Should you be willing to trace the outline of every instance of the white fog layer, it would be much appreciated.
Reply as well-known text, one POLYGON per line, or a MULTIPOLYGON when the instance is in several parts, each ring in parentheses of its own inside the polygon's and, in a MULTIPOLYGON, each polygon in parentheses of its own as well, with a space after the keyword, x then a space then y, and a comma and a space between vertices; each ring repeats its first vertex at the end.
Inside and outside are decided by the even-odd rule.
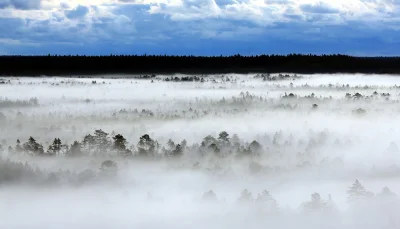
POLYGON ((392 75, 300 75, 281 74, 170 75, 158 75, 154 77, 101 76, 89 78, 75 77, 0 78, 0 228, 8 229, 79 228, 85 229, 114 228, 190 228, 223 228, 236 229, 247 228, 354 229, 400 228, 400 148, 400 77, 392 75))

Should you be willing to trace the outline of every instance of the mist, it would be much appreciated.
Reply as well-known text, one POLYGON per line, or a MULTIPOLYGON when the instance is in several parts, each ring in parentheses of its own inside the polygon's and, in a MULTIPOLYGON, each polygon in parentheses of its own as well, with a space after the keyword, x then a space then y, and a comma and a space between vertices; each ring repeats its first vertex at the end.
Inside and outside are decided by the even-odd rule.
POLYGON ((399 228, 400 222, 396 214, 400 209, 398 195, 400 191, 400 118, 400 81, 397 75, 331 74, 283 74, 161 75, 151 77, 106 75, 94 77, 0 77, 0 212, 1 216, 0 228, 193 228, 348 228, 399 228))

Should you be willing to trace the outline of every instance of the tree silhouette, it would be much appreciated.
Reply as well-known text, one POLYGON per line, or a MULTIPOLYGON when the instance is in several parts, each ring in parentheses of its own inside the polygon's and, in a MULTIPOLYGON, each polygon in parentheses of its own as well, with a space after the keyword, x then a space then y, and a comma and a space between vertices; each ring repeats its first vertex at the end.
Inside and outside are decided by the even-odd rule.
POLYGON ((229 135, 226 131, 222 131, 219 135, 218 140, 219 140, 224 144, 230 143, 229 142, 229 135))
POLYGON ((28 140, 28 142, 24 143, 23 146, 24 151, 28 153, 28 154, 39 155, 43 155, 44 153, 43 146, 41 144, 37 143, 35 139, 32 137, 31 136, 28 140))
POLYGON ((96 154, 103 154, 107 152, 110 148, 110 142, 108 138, 108 133, 104 132, 103 130, 99 129, 100 130, 95 130, 94 135, 95 144, 96 148, 96 154))
POLYGON ((249 148, 248 146, 250 152, 255 155, 260 155, 262 152, 262 148, 261 144, 254 140, 249 146, 249 148))
POLYGON ((265 190, 261 193, 259 193, 255 201, 255 202, 265 204, 267 204, 270 209, 276 209, 277 207, 277 203, 276 201, 269 192, 270 191, 265 190))
POLYGON ((183 154, 183 149, 181 145, 179 143, 172 152, 172 156, 178 157, 176 156, 182 156, 183 154))
POLYGON ((158 147, 158 143, 156 142, 152 139, 150 137, 148 134, 146 134, 141 137, 140 138, 137 147, 139 156, 153 156, 157 153, 158 147))
POLYGON ((122 155, 126 156, 131 154, 132 153, 131 150, 127 149, 127 146, 126 146, 128 142, 127 141, 121 134, 118 134, 113 137, 114 142, 113 143, 113 149, 120 155, 122 155))
POLYGON ((204 193, 202 197, 202 200, 207 201, 218 201, 218 199, 215 193, 211 190, 209 191, 204 193))
POLYGON ((71 146, 67 154, 68 156, 77 157, 81 156, 83 155, 82 148, 82 144, 80 142, 76 141, 74 141, 74 142, 71 146))
POLYGON ((85 136, 82 143, 85 153, 86 152, 90 155, 94 152, 95 148, 95 144, 96 142, 95 137, 89 134, 85 136))
POLYGON ((356 178, 356 180, 351 187, 349 187, 347 191, 349 203, 350 202, 366 199, 368 195, 368 193, 362 184, 356 178))
POLYGON ((319 193, 313 193, 311 196, 311 200, 309 202, 305 203, 305 207, 308 209, 313 210, 321 210, 326 208, 327 207, 327 203, 321 199, 321 197, 319 193))
POLYGON ((59 138, 55 138, 53 142, 49 147, 47 153, 50 155, 59 155, 61 151, 63 146, 61 140, 59 138))
POLYGON ((17 153, 20 153, 24 151, 25 150, 21 147, 21 143, 19 139, 17 139, 15 150, 17 153))
POLYGON ((251 192, 250 192, 246 189, 244 189, 241 193, 240 197, 238 199, 239 202, 244 203, 253 202, 253 198, 251 192))
POLYGON ((389 189, 388 187, 384 187, 380 193, 379 192, 379 196, 384 197, 396 197, 396 194, 389 189))
POLYGON ((174 150, 175 148, 176 147, 174 142, 170 139, 169 139, 167 143, 167 147, 168 146, 170 151, 174 150))

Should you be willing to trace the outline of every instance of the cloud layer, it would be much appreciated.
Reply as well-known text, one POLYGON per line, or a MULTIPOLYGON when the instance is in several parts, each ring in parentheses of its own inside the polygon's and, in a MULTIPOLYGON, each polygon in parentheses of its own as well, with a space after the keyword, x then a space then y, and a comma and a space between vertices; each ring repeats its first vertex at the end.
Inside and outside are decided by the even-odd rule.
MULTIPOLYGON (((159 45, 178 46, 192 46, 196 44, 202 46, 211 46, 221 40, 230 43, 232 52, 237 50, 232 46, 239 42, 251 46, 257 43, 259 47, 269 46, 277 41, 281 47, 287 46, 288 42, 305 44, 312 40, 311 51, 319 44, 353 44, 367 40, 385 45, 384 49, 397 42, 400 32, 400 2, 396 0, 269 0, 108 0, 89 1, 83 0, 57 1, 53 0, 0 0, 0 29, 7 32, 0 33, 0 40, 5 46, 5 53, 34 52, 32 46, 41 46, 52 52, 69 50, 80 51, 79 47, 101 47, 104 52, 121 52, 120 49, 135 52, 148 50, 156 52, 159 45), (70 45, 73 49, 63 49, 64 45, 70 45), (105 44, 109 49, 105 49, 105 44)), ((372 53, 376 51, 357 48, 358 52, 372 53)), ((158 51, 165 53, 169 48, 163 47, 158 51)), ((224 50, 216 50, 215 54, 224 53, 224 50)), ((330 52, 331 50, 317 49, 321 52, 330 52)))

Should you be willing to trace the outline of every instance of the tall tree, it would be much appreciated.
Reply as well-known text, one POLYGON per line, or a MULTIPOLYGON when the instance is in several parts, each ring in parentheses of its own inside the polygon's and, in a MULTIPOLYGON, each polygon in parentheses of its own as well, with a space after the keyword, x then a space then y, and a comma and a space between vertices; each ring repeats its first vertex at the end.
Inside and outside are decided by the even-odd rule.
POLYGON ((53 142, 49 147, 48 151, 46 152, 50 155, 58 155, 60 154, 62 149, 64 146, 62 144, 61 140, 59 138, 55 138, 53 142))
POLYGON ((171 154, 176 157, 184 155, 183 154, 183 149, 181 145, 179 144, 177 144, 175 148, 172 152, 171 154))
POLYGON ((126 156, 131 154, 132 153, 131 150, 127 149, 127 146, 126 146, 128 142, 127 141, 121 134, 118 134, 113 137, 114 142, 113 143, 113 149, 120 155, 126 156))
POLYGON ((80 142, 76 141, 73 142, 75 143, 73 143, 68 151, 67 155, 73 157, 78 157, 83 155, 82 148, 82 144, 80 142))
POLYGON ((86 153, 90 155, 94 152, 95 148, 95 144, 96 142, 94 136, 93 136, 89 134, 85 136, 82 143, 83 147, 83 148, 85 152, 86 153))
POLYGON ((351 202, 364 199, 368 196, 368 193, 362 184, 356 178, 356 180, 352 185, 352 186, 348 188, 347 192, 348 196, 348 200, 351 202))
POLYGON ((173 151, 174 150, 176 146, 174 142, 173 143, 172 139, 169 139, 167 143, 167 145, 169 149, 169 151, 173 151))
POLYGON ((253 202, 253 200, 252 193, 250 192, 246 189, 244 189, 241 193, 240 197, 239 197, 238 201, 243 203, 244 202, 253 202))
POLYGON ((255 202, 260 203, 268 205, 267 206, 270 210, 274 210, 278 208, 277 202, 276 201, 272 196, 269 191, 265 190, 261 193, 259 193, 255 201, 255 202))
POLYGON ((305 203, 305 207, 311 210, 321 210, 327 207, 327 203, 321 199, 321 197, 319 193, 313 193, 311 196, 311 200, 309 202, 305 203))
POLYGON ((111 144, 109 139, 108 136, 109 134, 100 129, 99 130, 95 130, 94 135, 96 150, 96 154, 100 154, 107 153, 107 152, 110 148, 111 144))
POLYGON ((24 143, 23 146, 24 151, 28 153, 28 154, 39 155, 43 155, 44 153, 43 146, 41 144, 37 143, 35 139, 32 137, 31 136, 28 140, 28 142, 24 143))
POLYGON ((260 155, 262 152, 262 148, 261 144, 254 140, 249 146, 248 149, 253 155, 260 155))
POLYGON ((21 143, 19 139, 17 139, 15 150, 18 154, 19 153, 23 152, 24 149, 21 147, 21 143))
POLYGON ((222 131, 219 135, 218 140, 219 140, 224 144, 225 144, 229 143, 230 137, 229 139, 229 135, 226 131, 222 131))
POLYGON ((137 145, 138 150, 138 154, 141 156, 153 156, 157 153, 158 147, 158 143, 152 139, 150 137, 148 134, 144 134, 146 135, 141 136, 137 145))

